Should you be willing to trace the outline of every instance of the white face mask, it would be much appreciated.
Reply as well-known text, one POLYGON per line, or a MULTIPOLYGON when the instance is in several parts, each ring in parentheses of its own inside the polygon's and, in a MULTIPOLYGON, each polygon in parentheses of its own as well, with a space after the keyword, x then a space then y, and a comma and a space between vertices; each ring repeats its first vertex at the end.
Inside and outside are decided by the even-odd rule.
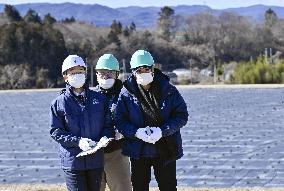
POLYGON ((143 73, 134 75, 136 76, 136 80, 138 84, 145 86, 149 84, 153 81, 153 77, 152 72, 148 72, 150 73, 143 73))
POLYGON ((81 88, 85 83, 86 78, 85 74, 71 74, 73 75, 68 75, 67 82, 68 80, 69 85, 70 85, 75 88, 81 88))
POLYGON ((103 88, 103 89, 107 89, 111 88, 114 84, 115 83, 115 79, 105 79, 97 78, 97 80, 99 84, 99 86, 103 88))

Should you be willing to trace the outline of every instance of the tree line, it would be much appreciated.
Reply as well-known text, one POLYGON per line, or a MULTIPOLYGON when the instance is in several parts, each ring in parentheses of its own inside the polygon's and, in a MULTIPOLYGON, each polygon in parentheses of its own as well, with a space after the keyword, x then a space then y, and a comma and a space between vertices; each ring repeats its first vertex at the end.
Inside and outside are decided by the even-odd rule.
MULTIPOLYGON (((156 63, 160 63, 164 71, 170 71, 177 68, 196 67, 200 69, 211 66, 215 64, 222 65, 233 61, 242 62, 256 61, 258 57, 264 53, 265 48, 271 48, 273 55, 277 52, 283 52, 284 44, 284 21, 278 17, 271 8, 264 13, 265 23, 255 23, 248 18, 230 13, 222 13, 219 17, 207 12, 187 17, 176 15, 173 9, 167 6, 160 9, 156 29, 138 29, 133 21, 129 26, 124 26, 115 19, 109 28, 104 28, 105 32, 101 34, 94 40, 86 38, 68 37, 57 25, 67 26, 76 23, 82 23, 73 17, 58 21, 49 14, 41 18, 36 11, 30 9, 23 17, 12 5, 5 5, 4 12, 0 18, 5 19, 5 24, 0 25, 0 89, 33 88, 62 87, 64 83, 61 76, 61 63, 68 54, 77 54, 87 60, 89 64, 95 64, 98 57, 105 53, 110 52, 114 54, 120 62, 124 61, 128 64, 133 53, 138 49, 145 49, 152 53, 156 63)), ((90 27, 98 28, 91 23, 90 27)))

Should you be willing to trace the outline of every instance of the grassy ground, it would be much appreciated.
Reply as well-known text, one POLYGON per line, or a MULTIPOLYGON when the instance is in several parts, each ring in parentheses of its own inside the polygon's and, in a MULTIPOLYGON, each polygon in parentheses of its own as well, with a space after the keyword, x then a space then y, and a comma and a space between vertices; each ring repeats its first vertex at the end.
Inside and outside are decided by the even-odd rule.
MULTIPOLYGON (((41 185, 35 184, 13 184, 15 185, 9 184, 4 184, 0 185, 0 191, 67 191, 67 190, 64 184, 39 184, 41 185)), ((271 188, 272 189, 258 188, 224 188, 220 189, 214 188, 180 188, 182 187, 178 188, 178 191, 284 191, 284 188, 279 188, 275 189, 271 188)), ((159 191, 159 189, 157 188, 151 188, 150 191, 159 191)))

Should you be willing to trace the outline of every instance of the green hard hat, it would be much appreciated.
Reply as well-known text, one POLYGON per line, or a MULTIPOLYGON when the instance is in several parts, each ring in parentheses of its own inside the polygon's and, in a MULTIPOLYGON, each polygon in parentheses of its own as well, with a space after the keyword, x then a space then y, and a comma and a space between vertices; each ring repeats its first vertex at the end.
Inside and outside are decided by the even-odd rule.
POLYGON ((153 58, 150 53, 144 50, 138 50, 132 55, 130 63, 131 69, 132 69, 142 66, 152 66, 154 65, 154 61, 153 58))
POLYGON ((119 71, 119 63, 115 57, 111 54, 103 54, 105 55, 101 56, 97 62, 96 67, 97 70, 102 69, 108 70, 112 70, 119 71))

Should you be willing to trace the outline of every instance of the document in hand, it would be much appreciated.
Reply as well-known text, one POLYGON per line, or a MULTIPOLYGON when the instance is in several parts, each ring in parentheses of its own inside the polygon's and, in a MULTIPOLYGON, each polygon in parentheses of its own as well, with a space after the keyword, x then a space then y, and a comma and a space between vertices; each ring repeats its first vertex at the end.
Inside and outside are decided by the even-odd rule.
POLYGON ((87 155, 95 153, 97 151, 106 145, 108 145, 109 142, 113 140, 113 138, 109 138, 107 139, 103 139, 98 142, 94 148, 93 146, 93 148, 86 151, 83 151, 79 153, 76 157, 84 156, 87 155))

